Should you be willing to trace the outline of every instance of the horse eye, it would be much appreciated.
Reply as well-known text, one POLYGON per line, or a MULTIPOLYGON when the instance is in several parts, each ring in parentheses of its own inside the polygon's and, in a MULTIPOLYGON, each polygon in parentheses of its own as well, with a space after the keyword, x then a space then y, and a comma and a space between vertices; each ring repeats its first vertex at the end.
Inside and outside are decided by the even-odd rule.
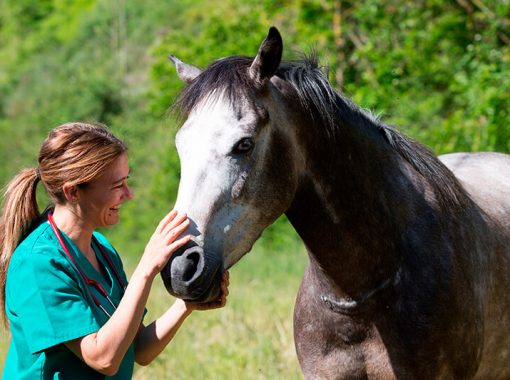
POLYGON ((244 138, 239 141, 235 147, 234 146, 233 152, 239 154, 245 154, 252 150, 254 143, 252 139, 250 138, 244 138))

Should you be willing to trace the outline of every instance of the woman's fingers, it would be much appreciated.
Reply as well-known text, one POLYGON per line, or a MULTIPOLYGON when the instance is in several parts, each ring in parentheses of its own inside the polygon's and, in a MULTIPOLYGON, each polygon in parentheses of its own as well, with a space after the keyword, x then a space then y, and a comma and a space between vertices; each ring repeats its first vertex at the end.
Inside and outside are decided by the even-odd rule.
POLYGON ((216 300, 209 302, 201 304, 187 304, 193 310, 209 310, 214 309, 221 308, 225 306, 227 301, 227 297, 229 293, 228 289, 229 283, 229 275, 228 271, 223 272, 222 280, 220 286, 221 291, 219 296, 216 300))
POLYGON ((191 237, 190 235, 185 235, 185 236, 174 241, 167 246, 168 248, 167 252, 171 254, 172 254, 178 249, 183 246, 190 241, 191 237))
POLYGON ((167 231, 163 238, 166 244, 169 244, 176 240, 189 226, 190 222, 187 218, 186 220, 183 221, 183 222, 172 229, 167 231))
POLYGON ((225 271, 223 274, 222 280, 220 286, 221 291, 220 296, 218 300, 212 303, 213 304, 217 307, 221 307, 225 306, 227 300, 227 296, 229 295, 228 285, 229 287, 229 272, 225 271))
POLYGON ((180 213, 175 210, 173 210, 165 216, 161 221, 157 227, 156 232, 161 235, 164 242, 167 246, 177 239, 189 226, 190 222, 185 213, 180 213))
POLYGON ((223 275, 223 278, 220 286, 221 288, 221 292, 225 297, 228 296, 229 292, 228 288, 229 284, 229 272, 227 271, 225 271, 223 275))
POLYGON ((180 225, 187 220, 188 220, 186 213, 178 213, 173 219, 168 221, 168 222, 164 227, 161 233, 166 236, 167 235, 174 229, 178 226, 180 225))
POLYGON ((177 210, 172 210, 161 220, 157 227, 156 231, 159 233, 161 233, 169 222, 175 218, 178 213, 177 210))

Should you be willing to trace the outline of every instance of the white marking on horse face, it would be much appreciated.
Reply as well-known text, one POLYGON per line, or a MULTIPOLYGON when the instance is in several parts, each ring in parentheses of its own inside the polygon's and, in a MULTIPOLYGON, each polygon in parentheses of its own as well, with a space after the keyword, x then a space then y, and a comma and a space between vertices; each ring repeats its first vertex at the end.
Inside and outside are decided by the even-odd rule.
POLYGON ((191 114, 187 121, 177 134, 176 144, 181 164, 181 180, 179 188, 179 194, 176 207, 183 203, 189 206, 192 197, 205 196, 212 197, 230 184, 232 173, 227 170, 222 170, 232 165, 227 156, 235 140, 241 136, 240 132, 232 128, 221 128, 223 124, 236 125, 232 113, 225 112, 225 107, 209 101, 204 103, 202 107, 196 107, 199 111, 191 114), (197 187, 207 186, 207 191, 197 187))
POLYGON ((198 244, 210 246, 205 248, 229 255, 225 259, 225 267, 229 267, 251 248, 255 238, 251 239, 250 230, 254 227, 252 222, 258 220, 258 211, 238 199, 245 185, 249 170, 253 171, 253 163, 249 157, 237 157, 231 154, 233 148, 242 138, 251 137, 255 134, 257 119, 254 113, 247 112, 239 119, 227 100, 220 96, 215 101, 211 95, 193 111, 177 135, 176 142, 181 164, 181 176, 175 209, 185 212, 196 226, 196 231, 189 231, 197 236, 198 244), (204 234, 208 235, 204 244, 204 234))
POLYGON ((181 177, 175 209, 187 213, 192 222, 189 233, 196 235, 205 252, 215 255, 222 254, 225 268, 229 267, 238 261, 249 250, 265 228, 276 220, 290 205, 298 185, 299 174, 304 168, 304 159, 297 142, 294 125, 288 121, 293 118, 277 105, 277 90, 270 86, 271 91, 255 103, 240 98, 236 100, 235 110, 223 93, 213 93, 194 108, 175 139, 181 162, 181 177), (251 138, 255 147, 247 154, 234 153, 233 149, 244 138, 251 138))

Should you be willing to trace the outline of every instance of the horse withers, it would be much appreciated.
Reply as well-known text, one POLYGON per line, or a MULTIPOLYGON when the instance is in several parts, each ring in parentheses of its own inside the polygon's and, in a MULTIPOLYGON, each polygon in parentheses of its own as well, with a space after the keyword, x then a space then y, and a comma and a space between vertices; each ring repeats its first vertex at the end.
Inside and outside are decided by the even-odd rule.
POLYGON ((425 148, 361 109, 332 89, 313 55, 300 62, 282 62, 282 39, 277 29, 271 28, 255 58, 235 56, 218 60, 202 71, 171 56, 178 73, 187 84, 177 104, 187 119, 175 138, 181 162, 181 179, 175 208, 189 214, 193 241, 170 259, 161 276, 171 294, 198 303, 218 297, 220 274, 247 254, 264 229, 284 212, 306 245, 309 260, 297 297, 294 315, 294 334, 296 350, 305 379, 381 378, 422 379, 497 379, 510 378, 510 185, 510 156, 495 153, 453 154, 438 158, 425 148))

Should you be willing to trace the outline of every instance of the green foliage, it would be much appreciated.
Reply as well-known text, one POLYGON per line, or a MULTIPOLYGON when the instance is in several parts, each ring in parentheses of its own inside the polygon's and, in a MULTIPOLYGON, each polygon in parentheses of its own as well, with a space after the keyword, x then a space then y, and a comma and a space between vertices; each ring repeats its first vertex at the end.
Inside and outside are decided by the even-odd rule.
POLYGON ((510 23, 508 17, 510 13, 510 2, 500 2, 491 9, 483 7, 479 9, 481 2, 473 2, 468 10, 455 3, 432 2, 390 2, 383 6, 375 1, 370 1, 361 6, 354 6, 349 18, 356 27, 351 34, 350 59, 352 64, 347 71, 346 90, 360 104, 386 116, 405 131, 431 147, 437 152, 492 150, 509 152, 510 115, 508 111, 510 84, 508 73, 510 68, 510 23))

